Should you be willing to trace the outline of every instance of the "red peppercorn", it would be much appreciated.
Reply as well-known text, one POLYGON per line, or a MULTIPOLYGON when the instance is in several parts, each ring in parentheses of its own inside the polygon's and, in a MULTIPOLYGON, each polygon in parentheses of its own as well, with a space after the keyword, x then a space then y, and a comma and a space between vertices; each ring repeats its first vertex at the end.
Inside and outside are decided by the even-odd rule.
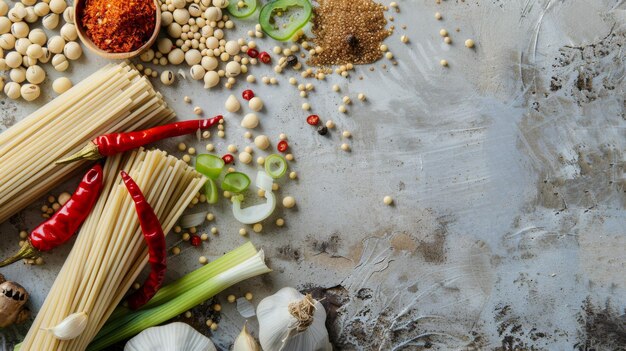
POLYGON ((249 90, 244 90, 242 94, 243 99, 248 101, 252 99, 255 95, 253 91, 248 89, 249 90))
POLYGON ((191 245, 196 247, 201 245, 201 238, 197 235, 192 235, 190 241, 191 245))
POLYGON ((285 152, 288 148, 288 142, 284 140, 282 140, 278 143, 277 148, 279 152, 285 152))
POLYGON ((258 50, 254 49, 255 48, 251 48, 247 50, 247 55, 252 58, 257 58, 259 54, 258 50))
POLYGON ((233 155, 229 154, 225 154, 222 158, 225 163, 225 164, 229 164, 233 162, 234 160, 234 159, 233 155))
POLYGON ((267 64, 271 63, 271 58, 269 54, 266 52, 264 51, 260 53, 258 57, 261 62, 267 64))
POLYGON ((320 119, 318 115, 311 115, 307 117, 307 123, 310 125, 315 126, 319 123, 320 119))

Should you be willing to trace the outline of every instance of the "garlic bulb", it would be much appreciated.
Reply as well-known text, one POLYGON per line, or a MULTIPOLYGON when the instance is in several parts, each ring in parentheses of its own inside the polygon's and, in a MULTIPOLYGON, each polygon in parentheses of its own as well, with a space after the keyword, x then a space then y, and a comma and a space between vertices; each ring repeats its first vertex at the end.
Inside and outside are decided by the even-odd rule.
POLYGON ((184 323, 176 322, 162 326, 148 328, 130 340, 125 346, 124 351, 217 351, 211 340, 198 332, 194 328, 184 323))
POLYGON ((264 351, 332 351, 332 347, 329 341, 328 333, 325 326, 326 313, 322 305, 309 295, 303 295, 293 288, 287 287, 262 300, 257 307, 257 317, 260 325, 259 340, 264 351))
POLYGON ((240 334, 235 340, 232 351, 261 351, 256 341, 252 335, 248 332, 245 324, 240 334))
POLYGON ((70 315, 53 328, 44 329, 51 332, 57 339, 62 340, 71 340, 81 335, 85 329, 87 325, 88 319, 88 315, 84 312, 80 312, 78 313, 74 313, 70 315))

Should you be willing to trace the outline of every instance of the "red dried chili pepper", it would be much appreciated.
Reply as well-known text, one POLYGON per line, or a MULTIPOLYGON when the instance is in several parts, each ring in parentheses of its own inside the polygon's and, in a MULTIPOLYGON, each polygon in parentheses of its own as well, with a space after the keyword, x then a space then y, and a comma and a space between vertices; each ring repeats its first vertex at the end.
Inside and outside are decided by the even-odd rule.
POLYGON ((233 162, 234 160, 234 159, 233 155, 229 154, 225 154, 222 158, 225 164, 229 164, 233 162))
POLYGON ((277 148, 277 150, 280 152, 285 152, 288 148, 288 142, 284 140, 282 140, 278 143, 277 148))
POLYGON ((150 274, 140 289, 136 291, 128 297, 128 304, 131 309, 137 309, 146 304, 156 293, 160 288, 164 280, 166 267, 166 243, 165 236, 158 218, 153 209, 147 201, 138 185, 135 182, 126 172, 122 171, 120 173, 125 185, 135 204, 135 206, 144 237, 148 246, 149 252, 149 261, 151 268, 150 274))
POLYGON ((96 202, 103 186, 103 172, 100 164, 96 164, 85 174, 81 182, 76 190, 69 200, 49 219, 41 224, 31 232, 26 243, 24 244, 16 255, 4 261, 0 262, 0 267, 8 265, 21 259, 38 257, 40 253, 51 250, 65 243, 76 233, 80 226, 88 216, 96 202))
POLYGON ((249 89, 242 91, 242 95, 243 99, 248 101, 255 97, 255 95, 253 91, 249 89))
POLYGON ((57 164, 73 162, 77 160, 88 159, 93 160, 117 154, 149 144, 164 139, 193 133, 200 129, 206 129, 216 124, 224 117, 219 115, 210 119, 192 120, 177 122, 139 131, 124 133, 113 133, 99 136, 90 142, 79 152, 65 159, 56 162, 57 164))
POLYGON ((309 115, 306 120, 309 125, 315 126, 319 123, 320 119, 318 115, 309 115))
POLYGON ((264 51, 260 53, 258 57, 261 62, 265 64, 267 64, 271 63, 271 56, 266 52, 264 51))
POLYGON ((254 49, 255 48, 251 48, 247 50, 247 55, 252 58, 257 58, 259 54, 258 50, 254 49))

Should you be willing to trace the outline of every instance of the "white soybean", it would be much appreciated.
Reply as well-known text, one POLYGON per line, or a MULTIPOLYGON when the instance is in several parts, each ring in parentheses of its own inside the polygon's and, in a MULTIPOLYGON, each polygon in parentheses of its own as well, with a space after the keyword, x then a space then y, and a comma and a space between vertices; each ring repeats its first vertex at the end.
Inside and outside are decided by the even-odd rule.
POLYGON ((47 47, 50 52, 54 54, 58 54, 62 53, 65 46, 66 42, 61 36, 52 36, 48 41, 47 47))
POLYGON ((39 84, 43 82, 46 78, 46 74, 44 70, 39 66, 35 65, 29 67, 26 71, 26 79, 27 79, 29 83, 35 84, 39 84))
POLYGON ((157 45, 158 51, 162 53, 163 54, 167 54, 172 51, 173 45, 172 41, 168 38, 160 38, 158 41, 157 45))
POLYGON ((218 66, 218 60, 214 57, 204 56, 201 61, 202 66, 206 71, 210 71, 215 70, 218 66))
POLYGON ((17 83, 21 83, 25 81, 26 79, 26 69, 22 67, 18 67, 10 70, 9 76, 12 81, 17 83))
POLYGON ((61 14, 66 10, 67 6, 67 4, 65 0, 51 0, 49 3, 50 9, 53 13, 57 14, 61 14))
POLYGON ((52 64, 56 71, 63 72, 69 68, 69 63, 66 58, 63 54, 57 54, 53 56, 52 60, 52 64))
POLYGON ((58 26, 59 22, 59 15, 55 13, 52 13, 45 16, 42 21, 43 25, 45 28, 50 30, 54 29, 58 26))
POLYGON ((176 65, 181 64, 185 59, 185 54, 181 49, 177 48, 173 50, 168 54, 168 60, 171 64, 176 65))
POLYGON ((20 92, 21 87, 19 83, 13 82, 8 82, 4 87, 4 93, 11 99, 15 99, 13 100, 20 98, 21 94, 21 90, 20 92))
POLYGON ((33 101, 39 97, 40 95, 40 89, 38 85, 32 84, 26 84, 21 87, 20 95, 27 101, 33 101))
POLYGON ((41 3, 37 3, 34 7, 34 11, 37 16, 42 17, 43 17, 49 14, 50 11, 49 4, 44 2, 39 2, 41 3))
POLYGON ((23 61, 22 55, 17 52, 13 51, 8 53, 5 58, 6 65, 10 68, 16 68, 21 66, 23 61))
POLYGON ((11 29, 11 27, 12 23, 10 19, 6 17, 0 17, 0 34, 3 34, 8 33, 11 29))
POLYGON ((206 72, 204 68, 200 65, 196 64, 197 65, 193 65, 190 70, 190 74, 191 78, 195 80, 202 80, 206 72))
POLYGON ((187 24, 190 18, 190 14, 188 10, 184 9, 176 9, 173 13, 174 22, 175 21, 182 26, 187 24))
POLYGON ((175 74, 171 71, 167 70, 162 72, 160 78, 161 82, 165 85, 172 85, 175 81, 175 74))
POLYGON ((60 30, 60 34, 63 39, 67 41, 73 41, 77 40, 78 37, 77 30, 74 24, 68 23, 67 23, 62 26, 60 30))
POLYGON ((68 42, 65 46, 63 50, 64 55, 70 60, 76 60, 82 56, 82 50, 81 45, 76 42, 72 41, 73 42, 68 42))
POLYGON ((33 30, 29 33, 28 38, 31 42, 33 44, 37 44, 43 47, 46 43, 47 39, 47 36, 45 32, 41 29, 38 28, 33 30))
POLYGON ((14 36, 13 35, 9 33, 5 33, 5 34, 0 35, 0 48, 4 49, 5 50, 11 50, 14 48, 16 40, 14 36))
POLYGON ((11 32, 15 38, 26 38, 28 35, 30 30, 28 24, 25 22, 18 22, 13 24, 11 27, 11 32))
POLYGON ((201 62, 202 56, 199 50, 195 49, 194 49, 187 51, 185 54, 185 60, 188 65, 191 66, 199 64, 201 62))
POLYGON ((213 71, 209 71, 205 73, 204 80, 205 86, 204 84, 205 89, 211 88, 214 87, 219 84, 220 78, 217 72, 213 71))
POLYGON ((55 79, 52 85, 53 90, 58 94, 61 94, 70 89, 73 85, 71 81, 67 78, 65 77, 61 77, 56 79, 55 79))

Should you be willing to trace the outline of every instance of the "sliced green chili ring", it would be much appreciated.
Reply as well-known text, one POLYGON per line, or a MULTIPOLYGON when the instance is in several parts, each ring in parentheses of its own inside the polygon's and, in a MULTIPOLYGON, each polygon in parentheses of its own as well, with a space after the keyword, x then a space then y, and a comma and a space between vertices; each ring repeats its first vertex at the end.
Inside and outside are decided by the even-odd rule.
POLYGON ((220 175, 223 169, 225 164, 221 157, 209 154, 201 154, 196 157, 196 163, 195 167, 198 172, 215 181, 220 175))
POLYGON ((212 204, 216 204, 218 201, 218 188, 216 183, 213 179, 209 178, 205 184, 205 195, 207 199, 207 203, 212 204))
POLYGON ((292 38, 294 34, 308 23, 312 15, 312 6, 310 0, 275 0, 268 3, 262 7, 259 17, 259 23, 265 33, 274 39, 281 41, 286 41, 292 38), (286 18, 287 20, 282 23, 277 22, 277 18, 286 18), (294 11, 294 7, 299 9, 294 11))
POLYGON ((227 9, 232 16, 236 18, 246 18, 252 15, 256 11, 257 5, 257 0, 231 0, 228 5, 227 9), (243 7, 239 7, 238 4, 241 1, 244 5, 243 7))
POLYGON ((221 184, 223 190, 235 193, 241 193, 248 189, 251 183, 250 179, 246 174, 239 172, 232 172, 227 174, 226 174, 221 184))
POLYGON ((266 173, 275 179, 281 178, 287 171, 287 163, 285 159, 281 156, 277 154, 273 154, 268 156, 265 160, 265 167, 266 173))

